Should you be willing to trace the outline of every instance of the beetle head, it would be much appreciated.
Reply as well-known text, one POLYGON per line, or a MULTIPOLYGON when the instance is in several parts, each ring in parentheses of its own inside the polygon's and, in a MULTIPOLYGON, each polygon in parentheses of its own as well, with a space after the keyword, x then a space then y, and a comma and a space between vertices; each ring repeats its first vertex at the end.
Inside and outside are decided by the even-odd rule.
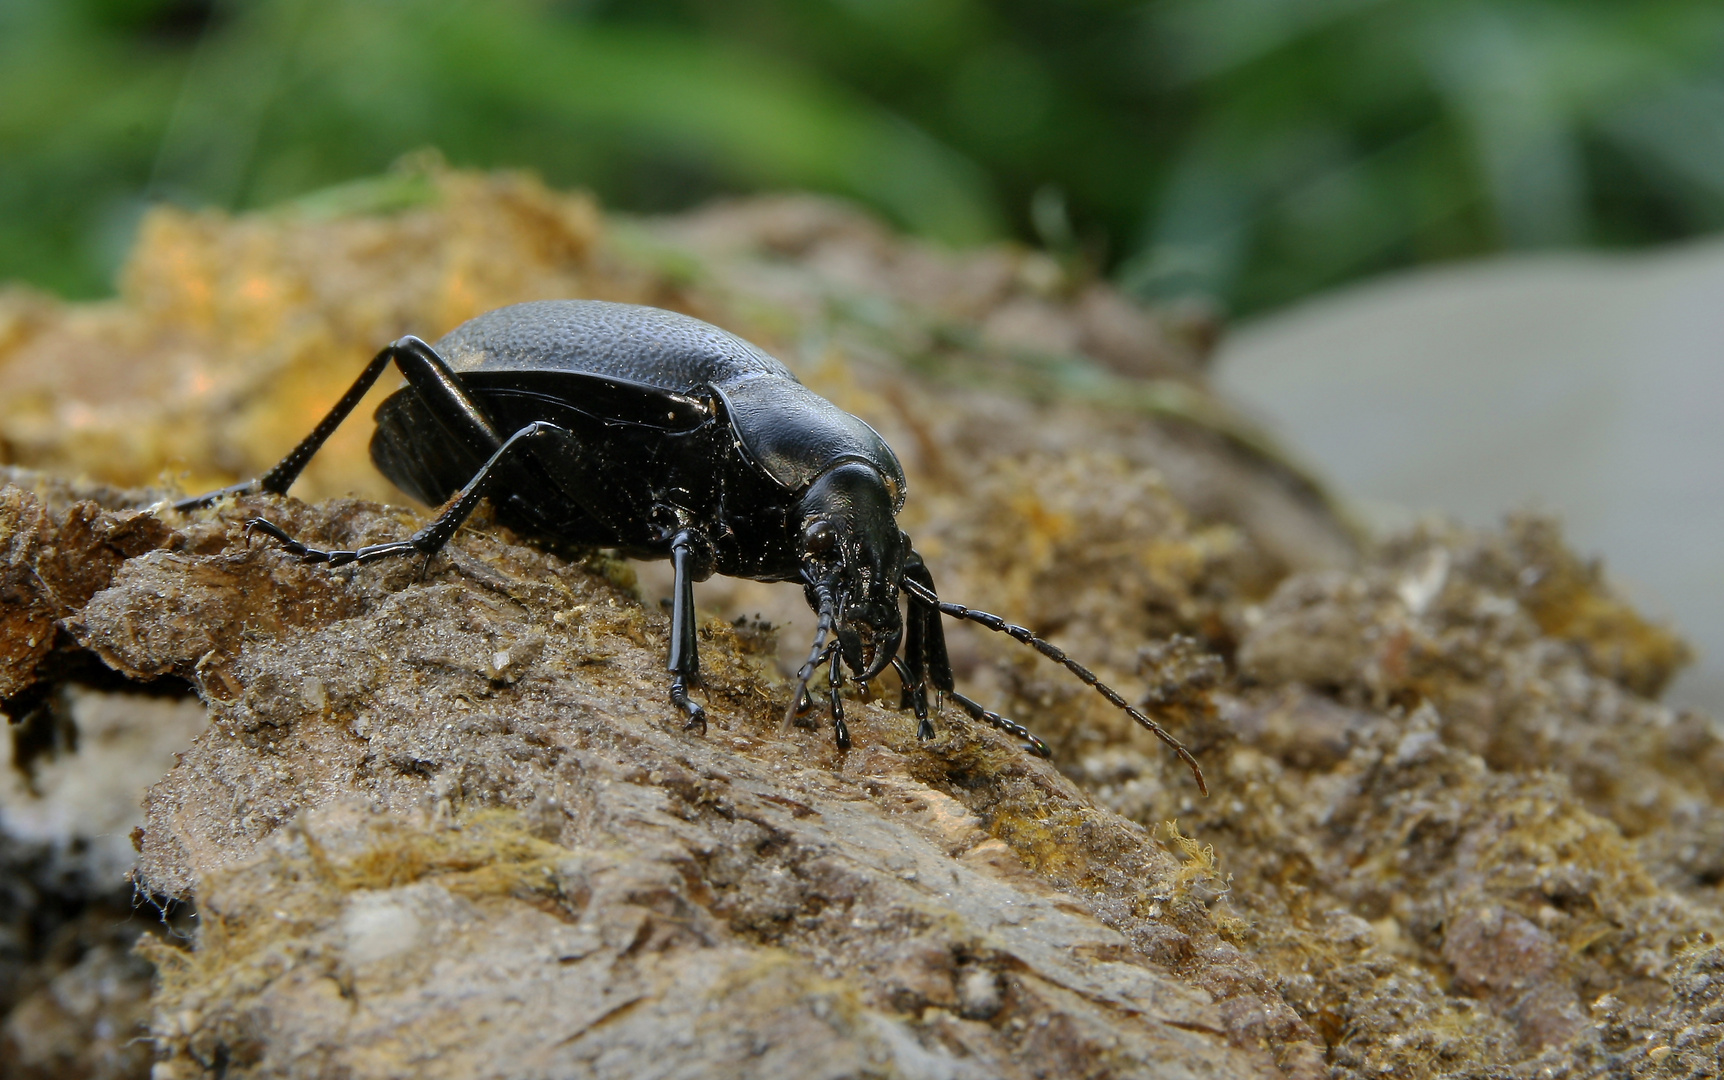
POLYGON ((895 500, 880 471, 863 462, 847 462, 830 469, 814 481, 800 502, 799 552, 809 605, 819 613, 821 585, 833 599, 835 610, 831 613, 843 659, 860 681, 878 674, 897 654, 904 627, 897 592, 908 547, 895 519, 895 500))

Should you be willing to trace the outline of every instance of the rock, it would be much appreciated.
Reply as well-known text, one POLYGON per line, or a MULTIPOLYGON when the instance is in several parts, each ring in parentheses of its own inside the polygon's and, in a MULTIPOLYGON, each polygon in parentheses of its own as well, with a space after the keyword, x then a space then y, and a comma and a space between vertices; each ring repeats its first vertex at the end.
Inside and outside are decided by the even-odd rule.
MULTIPOLYGON (((142 671, 193 671, 212 642, 237 641, 219 682, 202 682, 214 722, 151 793, 138 873, 148 889, 198 900, 200 946, 188 955, 152 948, 163 973, 154 1032, 169 1061, 297 1074, 388 1072, 434 1048, 423 1075, 565 1075, 603 1057, 682 1062, 679 1068, 719 1076, 749 1060, 830 1062, 835 1076, 875 1067, 916 1075, 1028 1075, 1039 1068, 1180 1068, 1220 1075, 1269 1075, 1271 1058, 1235 1048, 1212 1000, 1134 953, 1127 936, 1140 919, 1109 926, 1075 878, 1064 888, 1024 868, 1015 847, 987 840, 982 821, 1034 820, 1021 850, 1064 847, 1068 874, 1080 837, 1104 838, 1110 864, 1086 869, 1135 893, 1176 870, 1149 837, 1093 808, 1055 772, 991 733, 950 725, 931 755, 904 714, 858 702, 851 726, 862 750, 841 756, 825 732, 779 734, 783 683, 723 622, 704 628, 709 735, 686 735, 663 708, 664 615, 646 611, 604 575, 502 539, 465 534, 423 581, 407 563, 334 576, 238 538, 218 554, 136 558, 91 602, 79 627, 83 646, 142 671), (349 594, 322 625, 246 620, 247 603, 280 608, 264 581, 284 587, 317 574, 349 594), (206 591, 198 619, 144 617, 194 584, 206 591), (514 680, 498 678, 488 659, 526 639, 541 642, 514 680), (993 1000, 977 1004, 976 971, 998 981, 993 1000), (968 857, 992 842, 1006 863, 968 857), (979 792, 952 777, 997 777, 979 792), (688 1032, 684 1046, 664 1046, 667 1031, 688 1032)), ((222 516, 266 515, 300 534, 343 542, 394 521, 357 503, 316 509, 274 499, 241 501, 222 516)), ((1187 933, 1215 936, 1200 909, 1187 933)))
POLYGON ((153 492, 71 485, 13 468, 0 495, 0 673, 40 791, 11 780, 7 800, 78 790, 79 821, 106 822, 150 773, 133 880, 196 932, 143 941, 158 982, 144 1006, 138 967, 82 921, 111 901, 48 869, 56 840, 0 836, 0 887, 16 890, 5 1038, 47 1075, 140 1075, 141 1061, 101 1055, 147 1010, 156 1076, 498 1075, 1438 1077, 1448 1075, 1701 1075, 1718 1042, 1716 833, 1724 814, 1724 729, 1655 700, 1685 655, 1679 638, 1639 617, 1549 523, 1528 518, 1492 534, 1433 526, 1361 551, 1314 486, 1213 399, 1172 327, 1027 252, 925 250, 817 199, 756 200, 672 220, 620 223, 521 178, 436 173, 437 201, 388 217, 156 215, 146 229, 120 302, 95 309, 38 304, 0 342, 0 435, 31 463, 137 484, 184 460, 196 485, 259 470, 304 432, 378 344, 408 330, 431 336, 481 307, 557 293, 657 302, 720 321, 780 353, 815 388, 872 422, 904 456, 912 493, 903 518, 948 595, 1035 627, 1148 708, 1197 751, 1215 794, 1205 801, 1161 745, 1064 673, 1003 637, 954 626, 952 656, 966 691, 1033 727, 1055 750, 1051 765, 948 710, 924 746, 890 685, 848 707, 856 749, 841 755, 822 726, 783 731, 783 652, 800 661, 810 630, 797 589, 715 580, 700 587, 705 737, 683 731, 665 700, 663 584, 654 569, 512 536, 482 512, 430 565, 303 566, 241 527, 256 514, 318 544, 350 545, 404 536, 421 515, 337 492, 385 493, 358 451, 365 424, 330 445, 298 498, 251 497, 177 515, 153 492), (148 692, 164 711, 128 710, 113 746, 139 746, 100 765, 102 703, 148 692), (22 931, 47 919, 62 946, 22 931))

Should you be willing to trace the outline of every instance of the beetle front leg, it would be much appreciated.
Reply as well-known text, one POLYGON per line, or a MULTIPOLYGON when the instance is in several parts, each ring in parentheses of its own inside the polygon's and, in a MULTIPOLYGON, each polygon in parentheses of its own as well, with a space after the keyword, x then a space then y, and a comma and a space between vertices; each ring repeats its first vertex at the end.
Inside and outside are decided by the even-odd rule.
POLYGON ((684 730, 698 729, 704 735, 706 731, 705 709, 688 697, 688 683, 698 675, 699 667, 693 594, 693 585, 699 552, 711 549, 705 546, 705 540, 690 530, 682 530, 672 538, 671 549, 674 577, 668 669, 673 675, 669 690, 671 701, 689 716, 684 730))
POLYGON ((833 720, 835 741, 839 750, 848 751, 852 746, 852 740, 844 717, 841 690, 843 681, 840 650, 834 646, 831 650, 829 673, 829 699, 833 720))
POLYGON ((927 660, 927 633, 928 611, 922 606, 912 601, 907 606, 902 654, 902 659, 895 657, 893 663, 902 683, 899 710, 912 709, 918 721, 917 736, 921 742, 935 738, 935 731, 929 716, 927 686, 928 679, 927 660))
MULTIPOLYGON (((1022 740, 1024 751, 1043 758, 1051 757, 1051 751, 1044 742, 1028 730, 956 691, 955 680, 940 619, 942 612, 936 597, 932 576, 920 555, 912 549, 903 570, 910 622, 907 628, 907 640, 919 646, 923 678, 942 694, 949 696, 972 718, 1022 740)), ((918 657, 913 654, 910 664, 914 675, 918 657)))

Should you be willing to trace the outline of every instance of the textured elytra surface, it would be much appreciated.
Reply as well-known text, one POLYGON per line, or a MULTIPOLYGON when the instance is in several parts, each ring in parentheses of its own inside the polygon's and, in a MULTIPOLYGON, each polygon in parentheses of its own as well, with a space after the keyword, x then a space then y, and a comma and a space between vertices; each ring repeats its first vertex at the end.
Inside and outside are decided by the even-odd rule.
POLYGON ((646 311, 639 307, 592 301, 538 301, 490 312, 464 323, 438 340, 437 348, 456 370, 567 370, 571 360, 584 365, 576 370, 602 371, 614 377, 678 392, 760 376, 781 378, 790 376, 784 365, 747 343, 689 316, 646 311))

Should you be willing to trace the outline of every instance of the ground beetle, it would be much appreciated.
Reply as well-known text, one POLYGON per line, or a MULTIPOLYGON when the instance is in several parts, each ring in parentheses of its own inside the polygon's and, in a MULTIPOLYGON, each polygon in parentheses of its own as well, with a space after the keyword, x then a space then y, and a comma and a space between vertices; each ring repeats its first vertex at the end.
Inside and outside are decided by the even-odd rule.
POLYGON ((382 349, 315 429, 276 466, 256 480, 181 501, 180 510, 206 505, 227 494, 283 493, 392 361, 407 383, 379 407, 370 448, 374 464, 401 489, 442 511, 409 539, 348 550, 311 549, 263 518, 247 522, 305 561, 337 565, 440 550, 484 496, 492 500, 499 519, 519 532, 674 562, 668 693, 693 728, 705 729, 704 710, 687 695, 698 669, 692 585, 717 573, 766 581, 800 581, 818 618, 815 638, 786 713, 786 724, 809 705, 807 683, 821 663, 829 664, 829 698, 837 745, 850 748, 841 695, 844 664, 863 683, 893 665, 903 684, 901 707, 914 708, 920 738, 931 738, 927 691, 948 696, 972 717, 1022 739, 1029 751, 1046 757, 1048 748, 1030 732, 955 691, 940 615, 974 622, 1030 645, 1089 685, 1176 751, 1206 791, 1196 760, 1178 741, 1065 653, 1022 626, 938 598, 930 571, 895 521, 906 495, 905 477, 893 452, 870 426, 805 388, 785 366, 748 342, 695 318, 649 307, 594 301, 545 301, 513 305, 475 317, 431 346, 409 335, 382 349))

